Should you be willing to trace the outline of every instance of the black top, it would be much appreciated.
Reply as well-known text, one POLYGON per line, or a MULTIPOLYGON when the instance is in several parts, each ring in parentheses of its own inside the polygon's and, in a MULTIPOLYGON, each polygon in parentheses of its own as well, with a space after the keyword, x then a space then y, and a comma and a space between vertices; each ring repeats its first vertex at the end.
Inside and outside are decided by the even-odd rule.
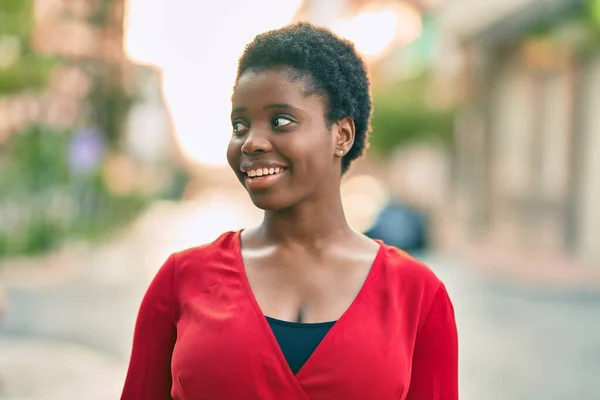
POLYGON ((335 323, 335 321, 331 322, 317 323, 297 323, 279 320, 274 318, 266 317, 276 339, 286 359, 291 370, 295 374, 299 371, 314 351, 330 329, 335 323))

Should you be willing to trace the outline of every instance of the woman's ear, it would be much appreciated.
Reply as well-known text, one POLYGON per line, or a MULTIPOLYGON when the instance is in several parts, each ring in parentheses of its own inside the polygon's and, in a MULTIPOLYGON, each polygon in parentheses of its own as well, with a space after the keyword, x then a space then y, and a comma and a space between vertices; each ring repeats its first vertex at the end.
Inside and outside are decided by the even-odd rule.
POLYGON ((355 136, 355 125, 353 119, 349 117, 341 118, 336 124, 335 143, 335 156, 342 157, 349 152, 354 142, 355 136))

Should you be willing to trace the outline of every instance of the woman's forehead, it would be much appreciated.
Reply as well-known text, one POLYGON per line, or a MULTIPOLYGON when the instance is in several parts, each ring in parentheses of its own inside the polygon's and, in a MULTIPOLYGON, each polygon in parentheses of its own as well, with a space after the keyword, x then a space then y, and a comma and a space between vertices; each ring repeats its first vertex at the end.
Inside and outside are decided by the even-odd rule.
POLYGON ((276 68, 278 69, 256 70, 249 70, 242 74, 238 80, 233 92, 232 103, 259 103, 264 102, 293 104, 292 103, 301 104, 311 100, 312 96, 308 93, 311 89, 312 83, 309 76, 301 76, 296 73, 292 75, 288 69, 276 68))

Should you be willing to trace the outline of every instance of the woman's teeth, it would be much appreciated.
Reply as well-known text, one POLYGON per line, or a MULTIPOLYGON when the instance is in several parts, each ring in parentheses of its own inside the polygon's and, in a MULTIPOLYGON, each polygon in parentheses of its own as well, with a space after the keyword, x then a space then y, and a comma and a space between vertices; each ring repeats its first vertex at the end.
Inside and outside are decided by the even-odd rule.
POLYGON ((273 175, 278 174, 284 170, 284 168, 276 167, 274 168, 259 168, 247 171, 247 176, 252 177, 259 177, 269 175, 273 175))

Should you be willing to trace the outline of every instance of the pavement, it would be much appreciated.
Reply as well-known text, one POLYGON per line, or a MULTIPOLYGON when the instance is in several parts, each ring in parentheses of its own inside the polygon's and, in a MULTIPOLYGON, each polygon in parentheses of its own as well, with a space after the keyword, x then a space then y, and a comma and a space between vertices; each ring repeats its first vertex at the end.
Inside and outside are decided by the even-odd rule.
MULTIPOLYGON (((125 374, 137 308, 147 285, 157 269, 171 252, 211 240, 221 232, 257 222, 261 215, 241 196, 212 192, 198 201, 185 204, 159 203, 120 236, 93 248, 79 245, 42 260, 12 260, 10 265, 0 265, 0 278, 6 291, 7 311, 0 328, 0 400, 118 399, 125 374)), ((420 258, 431 266, 445 283, 454 303, 460 338, 460 372, 461 400, 592 400, 600 398, 600 292, 533 285, 499 280, 474 268, 468 268, 444 254, 423 254, 420 258)))
POLYGON ((459 334, 460 356, 460 377, 461 399, 510 400, 592 400, 600 398, 600 292, 575 289, 563 290, 550 286, 537 286, 527 283, 500 281, 492 276, 477 272, 477 268, 466 268, 442 257, 424 258, 447 286, 454 304, 459 334))
POLYGON ((41 399, 48 400, 81 399, 98 400, 117 399, 125 372, 123 360, 110 354, 97 351, 88 346, 57 340, 44 339, 39 337, 31 338, 3 334, 0 340, 0 399, 41 399))

